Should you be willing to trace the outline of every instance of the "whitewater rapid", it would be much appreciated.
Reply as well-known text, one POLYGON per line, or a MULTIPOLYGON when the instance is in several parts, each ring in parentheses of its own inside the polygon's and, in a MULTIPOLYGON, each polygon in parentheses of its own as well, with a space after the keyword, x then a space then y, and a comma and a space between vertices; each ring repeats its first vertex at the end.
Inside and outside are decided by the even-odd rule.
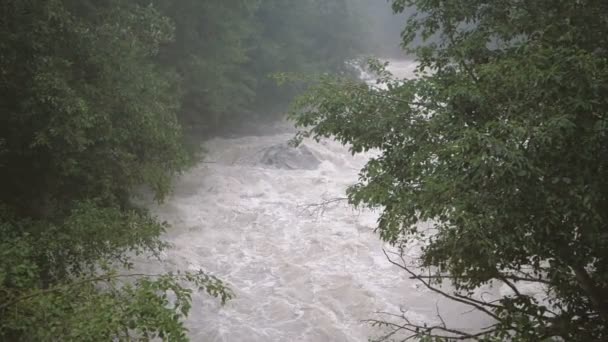
MULTIPOLYGON (((274 133, 231 138, 215 138, 205 143, 206 159, 176 180, 173 194, 165 204, 150 206, 154 213, 172 225, 164 238, 173 246, 162 255, 168 269, 202 269, 221 278, 232 288, 236 297, 224 306, 203 293, 195 293, 192 311, 187 323, 191 341, 366 341, 371 337, 380 336, 383 332, 366 324, 364 320, 376 317, 375 311, 398 312, 405 311, 410 320, 421 321, 437 321, 437 306, 445 319, 460 327, 478 326, 482 323, 475 314, 463 314, 469 309, 442 300, 388 262, 383 252, 384 245, 373 231, 376 225, 377 213, 366 210, 355 210, 339 199, 323 207, 315 204, 344 197, 346 188, 357 181, 359 172, 371 155, 351 155, 346 148, 331 139, 317 143, 307 140, 299 150, 291 150, 284 144, 293 137, 293 131, 281 123, 270 129, 274 133)), ((412 65, 404 65, 403 69, 410 70, 412 65)))

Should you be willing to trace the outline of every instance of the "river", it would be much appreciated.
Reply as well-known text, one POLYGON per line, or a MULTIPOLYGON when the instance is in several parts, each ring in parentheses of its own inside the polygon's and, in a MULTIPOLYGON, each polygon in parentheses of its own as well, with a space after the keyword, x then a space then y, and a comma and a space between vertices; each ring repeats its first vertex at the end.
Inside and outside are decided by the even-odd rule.
MULTIPOLYGON (((307 140, 298 150, 285 145, 293 136, 293 129, 282 122, 266 128, 265 134, 213 139, 205 143, 206 159, 176 180, 174 192, 165 204, 151 206, 154 213, 173 225, 164 238, 174 246, 163 255, 168 268, 203 269, 221 278, 234 290, 237 297, 224 306, 202 293, 194 295, 194 306, 187 323, 192 341, 365 341, 384 332, 361 321, 376 317, 375 311, 403 312, 414 321, 437 321, 437 307, 445 319, 459 327, 475 327, 484 323, 477 314, 463 314, 469 309, 442 300, 388 262, 382 251, 386 247, 374 232, 377 212, 355 210, 339 199, 325 206, 315 206, 320 202, 344 197, 345 188, 357 181, 358 173, 370 155, 351 155, 346 148, 331 139, 316 143, 307 140)), ((393 65, 394 72, 402 76, 412 72, 413 63, 399 62, 393 65)), ((418 250, 413 245, 411 258, 418 250)))

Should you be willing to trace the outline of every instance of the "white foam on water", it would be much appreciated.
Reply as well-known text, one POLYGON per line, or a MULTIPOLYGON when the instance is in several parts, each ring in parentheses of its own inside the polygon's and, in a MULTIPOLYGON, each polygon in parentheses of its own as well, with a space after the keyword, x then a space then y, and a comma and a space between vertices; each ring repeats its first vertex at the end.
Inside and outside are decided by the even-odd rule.
MULTIPOLYGON (((435 320, 437 297, 408 278, 406 274, 390 264, 382 252, 384 246, 373 232, 378 214, 368 211, 356 211, 340 200, 324 208, 309 205, 344 196, 345 189, 356 181, 358 172, 369 156, 351 156, 345 148, 333 141, 305 142, 305 146, 322 162, 315 170, 292 170, 255 162, 266 148, 286 143, 294 135, 287 133, 269 136, 211 140, 206 145, 209 163, 201 163, 176 181, 174 193, 166 204, 154 207, 153 211, 173 226, 165 237, 173 246, 165 255, 166 261, 177 268, 195 270, 201 268, 223 279, 236 292, 236 298, 223 307, 203 294, 197 294, 188 324, 192 340, 219 341, 365 341, 378 332, 361 321, 374 317, 374 311, 398 312, 405 305, 418 320, 435 320)), ((466 309, 449 304, 447 317, 456 309, 458 315, 466 309)))
MULTIPOLYGON (((394 77, 402 79, 412 79, 416 77, 415 72, 418 64, 412 60, 407 60, 389 59, 384 61, 389 63, 387 69, 394 77)), ((376 76, 372 73, 357 64, 353 64, 353 67, 359 71, 360 75, 359 77, 371 85, 375 85, 376 76)))

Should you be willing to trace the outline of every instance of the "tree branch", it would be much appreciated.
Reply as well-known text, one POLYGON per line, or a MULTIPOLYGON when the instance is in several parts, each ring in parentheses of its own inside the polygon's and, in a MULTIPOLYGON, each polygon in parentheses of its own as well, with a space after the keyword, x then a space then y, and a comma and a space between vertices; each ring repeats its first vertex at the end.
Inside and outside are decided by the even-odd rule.
POLYGON ((317 216, 321 216, 333 205, 340 202, 344 202, 350 200, 346 197, 338 197, 336 198, 328 199, 318 203, 307 204, 303 206, 303 211, 307 211, 311 215, 317 216))
POLYGON ((379 338, 376 342, 385 341, 402 331, 406 331, 411 334, 400 340, 403 341, 407 341, 417 337, 425 336, 434 338, 450 340, 466 340, 478 338, 492 333, 498 330, 498 323, 485 328, 481 331, 476 333, 468 333, 455 329, 447 328, 443 319, 441 325, 433 325, 431 326, 412 323, 405 315, 400 316, 394 315, 390 316, 396 316, 406 323, 402 324, 377 320, 368 320, 364 321, 374 326, 382 326, 394 329, 389 333, 379 338))
POLYGON ((571 267, 580 286, 583 290, 589 297, 589 298, 598 311, 604 321, 608 322, 608 306, 600 290, 595 286, 594 282, 588 273, 583 267, 579 266, 571 266, 571 267))
MULTIPOLYGON (((520 277, 518 276, 507 274, 501 274, 499 279, 504 279, 513 281, 532 282, 539 283, 547 285, 551 285, 551 282, 547 280, 539 278, 520 277)), ((440 280, 447 279, 459 279, 462 277, 458 277, 447 275, 434 275, 426 276, 420 275, 420 278, 433 280, 434 279, 440 280)), ((410 277, 410 279, 415 279, 417 278, 410 277)))
POLYGON ((427 281, 422 277, 418 275, 412 271, 407 267, 402 255, 399 256, 404 264, 400 264, 391 259, 385 249, 383 251, 390 263, 402 269, 408 273, 412 278, 417 280, 421 282, 425 287, 432 291, 441 295, 442 296, 452 300, 475 308, 493 318, 497 321, 501 322, 500 316, 499 317, 484 306, 496 308, 501 307, 494 304, 479 301, 463 296, 457 294, 451 295, 433 286, 427 281))

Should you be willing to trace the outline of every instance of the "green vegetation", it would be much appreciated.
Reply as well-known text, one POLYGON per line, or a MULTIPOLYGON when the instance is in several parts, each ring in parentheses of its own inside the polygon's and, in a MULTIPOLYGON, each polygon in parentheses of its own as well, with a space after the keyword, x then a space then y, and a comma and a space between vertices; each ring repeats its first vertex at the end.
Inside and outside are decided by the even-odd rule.
POLYGON ((382 209, 378 227, 381 238, 400 247, 413 240, 425 241, 424 253, 414 266, 394 260, 406 272, 429 288, 491 317, 496 323, 478 332, 456 331, 442 324, 417 325, 412 322, 377 322, 396 329, 393 338, 410 335, 430 342, 467 338, 485 341, 547 341, 557 337, 564 341, 605 341, 608 337, 608 102, 608 2, 595 0, 507 1, 473 1, 393 0, 392 4, 396 13, 414 5, 420 13, 409 18, 404 37, 405 45, 420 37, 433 39, 411 50, 419 62, 417 79, 397 80, 379 63, 372 63, 380 86, 374 88, 346 78, 326 77, 296 102, 294 117, 303 130, 299 136, 334 137, 351 146, 352 153, 375 149, 381 153, 362 169, 360 182, 347 191, 352 204, 382 209), (510 290, 510 294, 493 303, 473 294, 475 290, 490 283, 510 290), (433 229, 423 231, 416 227, 419 222, 433 222, 433 229), (453 290, 438 287, 439 282, 451 282, 453 290))
POLYGON ((162 47, 158 58, 161 64, 176 72, 180 80, 181 107, 178 114, 185 127, 198 133, 209 133, 229 123, 263 113, 276 116, 275 107, 286 107, 290 99, 300 88, 278 88, 270 76, 277 72, 318 73, 343 69, 344 61, 353 57, 364 48, 363 41, 356 39, 359 31, 357 7, 346 0, 317 0, 295 1, 273 0, 256 1, 246 0, 212 0, 208 1, 186 0, 156 0, 157 6, 173 20, 176 29, 175 39, 162 47))
POLYGON ((255 105, 266 104, 273 89, 266 76, 289 66, 296 71, 332 71, 357 49, 348 33, 351 21, 343 0, 294 2, 290 7, 281 1, 212 0, 148 1, 114 0, 8 0, 0 3, 0 234, 0 341, 83 341, 146 340, 155 337, 173 341, 187 340, 183 319, 189 311, 191 291, 200 289, 226 302, 232 293, 218 280, 204 273, 132 274, 133 255, 157 256, 166 246, 159 237, 167 227, 130 201, 135 189, 149 187, 160 202, 169 194, 172 176, 188 167, 192 157, 184 149, 182 124, 198 123, 207 131, 228 123, 230 118, 255 105))

